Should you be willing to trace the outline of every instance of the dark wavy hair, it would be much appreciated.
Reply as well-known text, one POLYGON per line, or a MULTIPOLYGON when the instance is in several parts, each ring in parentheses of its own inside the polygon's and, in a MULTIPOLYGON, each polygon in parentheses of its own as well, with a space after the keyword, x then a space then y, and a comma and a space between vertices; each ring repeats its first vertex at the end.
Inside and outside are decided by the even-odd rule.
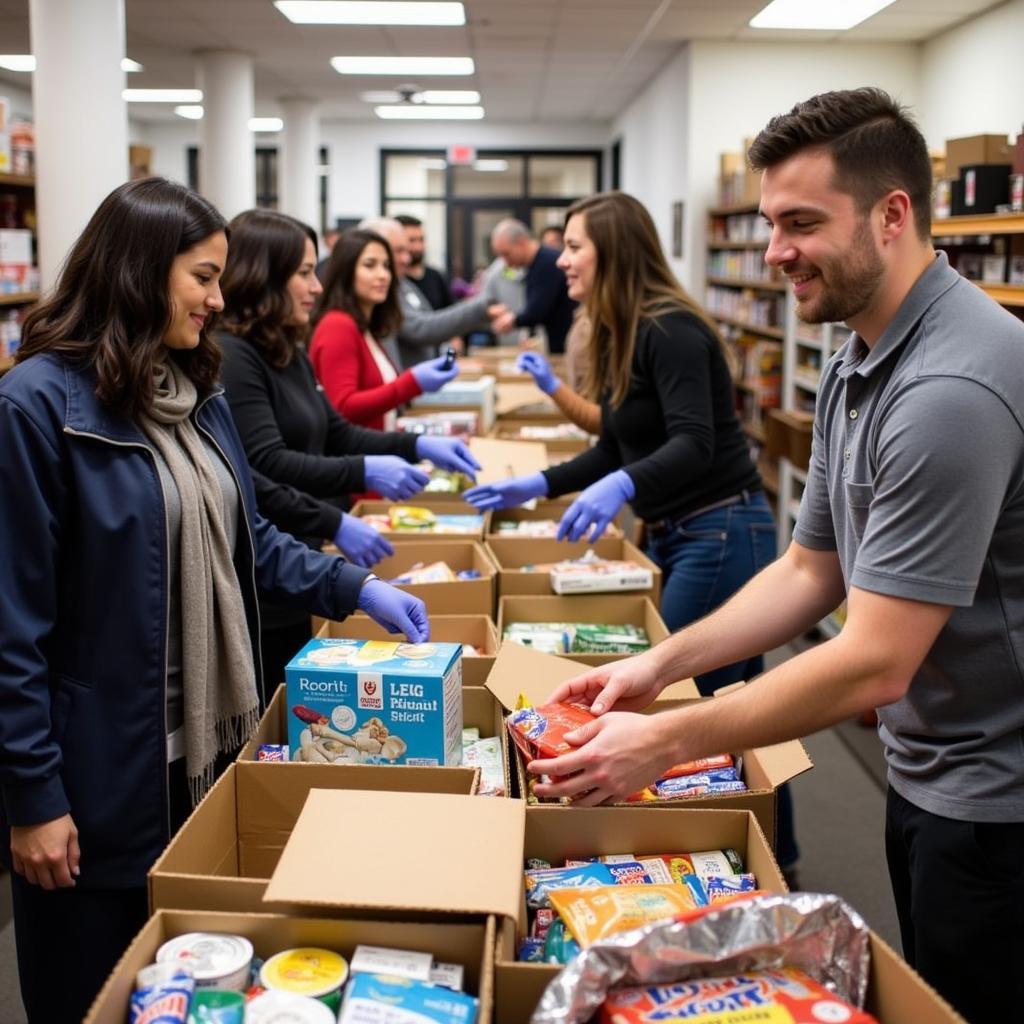
POLYGON ((870 86, 856 89, 823 93, 797 104, 790 112, 773 117, 755 139, 748 152, 748 160, 754 171, 772 167, 805 150, 819 147, 831 155, 835 168, 834 187, 851 195, 862 215, 891 190, 904 190, 911 199, 917 235, 923 242, 930 238, 932 167, 925 139, 908 110, 884 91, 870 86))
POLYGON ((315 253, 318 241, 314 229, 294 218, 274 211, 254 209, 239 214, 230 222, 231 240, 225 271, 220 285, 226 306, 216 322, 219 328, 246 339, 258 347, 271 365, 280 370, 291 363, 297 347, 305 338, 309 327, 291 324, 292 303, 286 289, 287 283, 302 264, 306 239, 312 241, 315 253))
POLYGON ((361 332, 369 331, 378 339, 396 334, 401 327, 402 317, 398 296, 398 281, 391 247, 384 237, 374 232, 362 229, 353 229, 343 233, 334 248, 324 276, 324 289, 314 310, 313 321, 314 325, 331 310, 338 310, 352 317, 361 332), (375 306, 368 320, 360 308, 355 294, 354 281, 358 260, 367 246, 372 243, 380 244, 386 251, 392 275, 387 295, 384 301, 375 306))
MULTIPOLYGON (((151 408, 153 397, 153 366, 166 351, 163 340, 172 318, 168 284, 174 259, 216 233, 228 231, 226 221, 207 200, 178 183, 155 177, 122 184, 104 199, 67 256, 52 294, 28 313, 22 328, 23 340, 15 356, 19 362, 39 353, 54 352, 78 366, 92 368, 97 376, 96 395, 103 403, 133 418, 151 408)), ((199 388, 211 388, 217 380, 222 354, 204 325, 195 349, 174 351, 172 355, 199 388)))

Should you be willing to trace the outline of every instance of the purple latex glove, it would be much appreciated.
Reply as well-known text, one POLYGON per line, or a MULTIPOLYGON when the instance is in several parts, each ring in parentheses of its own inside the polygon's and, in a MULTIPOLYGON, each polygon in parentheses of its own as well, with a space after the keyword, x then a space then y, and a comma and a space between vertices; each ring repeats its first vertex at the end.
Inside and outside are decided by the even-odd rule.
POLYGON ((446 369, 444 365, 446 357, 443 356, 421 362, 411 367, 411 371, 422 391, 428 393, 438 391, 443 384, 455 378, 459 373, 459 367, 454 364, 446 369))
POLYGON ((422 643, 430 639, 430 626, 425 605, 420 599, 375 577, 369 577, 359 591, 358 607, 390 633, 403 633, 410 643, 422 643))
POLYGON ((548 492, 547 480, 542 473, 536 473, 529 476, 514 478, 490 484, 479 485, 464 492, 464 499, 479 510, 484 511, 518 506, 534 498, 546 496, 548 492))
POLYGON ((482 468, 464 441, 457 438, 441 437, 421 435, 416 440, 416 453, 419 458, 428 460, 441 469, 463 473, 475 481, 475 472, 482 468))
POLYGON ((566 539, 576 541, 583 537, 593 524, 593 529, 588 539, 591 544, 598 539, 626 501, 635 497, 635 484, 627 473, 620 469, 603 478, 584 490, 570 506, 561 519, 556 536, 558 540, 566 539))
POLYGON ((376 491, 392 500, 406 499, 422 490, 430 479, 428 475, 400 457, 391 455, 375 456, 367 455, 364 459, 365 484, 368 489, 376 491))
POLYGON ((351 562, 364 568, 370 568, 383 558, 394 554, 394 548, 378 531, 358 517, 343 512, 340 525, 334 536, 334 542, 351 562))
POLYGON ((560 386, 561 382, 553 373, 547 360, 539 353, 528 351, 520 354, 516 361, 516 370, 528 372, 534 379, 535 384, 545 393, 550 395, 560 386))

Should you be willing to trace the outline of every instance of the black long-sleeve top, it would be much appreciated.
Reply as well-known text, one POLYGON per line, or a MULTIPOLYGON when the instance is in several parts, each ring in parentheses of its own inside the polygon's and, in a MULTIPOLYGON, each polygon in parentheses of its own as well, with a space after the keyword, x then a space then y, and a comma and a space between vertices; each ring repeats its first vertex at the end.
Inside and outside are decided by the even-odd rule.
POLYGON ((565 349, 565 339, 572 322, 576 302, 568 297, 566 279, 563 272, 556 264, 559 254, 549 247, 541 246, 524 276, 525 306, 517 312, 516 325, 526 327, 543 325, 547 334, 549 351, 553 353, 563 353, 565 349))
POLYGON ((631 383, 626 397, 617 408, 610 405, 610 391, 602 398, 601 437, 595 446, 571 460, 544 471, 551 498, 582 489, 622 467, 633 480, 636 492, 632 504, 637 515, 649 522, 669 517, 679 517, 747 489, 761 488, 761 482, 735 414, 732 380, 718 341, 696 316, 680 311, 640 322, 634 356, 631 383))

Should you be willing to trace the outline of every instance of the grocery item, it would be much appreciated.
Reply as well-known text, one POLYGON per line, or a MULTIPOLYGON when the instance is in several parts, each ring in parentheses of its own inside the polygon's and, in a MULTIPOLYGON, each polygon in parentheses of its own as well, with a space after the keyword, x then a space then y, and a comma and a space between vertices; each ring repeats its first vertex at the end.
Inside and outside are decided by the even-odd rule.
POLYGON ((468 767, 479 767, 481 771, 478 795, 487 796, 506 796, 505 785, 504 760, 500 741, 497 737, 486 737, 463 745, 463 764, 468 767))
POLYGON ((288 738, 294 762, 430 765, 456 765, 461 763, 462 709, 461 644, 446 643, 416 644, 336 638, 311 639, 285 668, 288 707, 288 738))
POLYGON ((668 884, 644 886, 606 886, 584 890, 576 889, 553 889, 549 897, 551 904, 558 912, 570 933, 583 948, 604 937, 697 908, 700 904, 693 891, 685 885, 668 884))
POLYGON ((573 749, 565 739, 566 734, 594 720, 594 715, 587 709, 579 705, 560 702, 555 702, 536 707, 531 707, 525 697, 520 695, 517 706, 504 720, 514 742, 527 759, 556 757, 573 749))
POLYGON ((340 954, 330 950, 314 947, 301 947, 280 952, 267 960, 260 973, 261 984, 270 992, 281 991, 317 999, 336 1012, 341 1004, 341 990, 349 974, 348 964, 340 954))
POLYGON ((447 534, 482 533, 484 516, 475 514, 457 514, 437 513, 424 507, 407 505, 389 506, 387 514, 366 514, 361 517, 364 522, 381 532, 411 532, 427 534, 447 534))
POLYGON ((128 1024, 186 1024, 189 1006, 195 991, 195 979, 191 965, 183 962, 169 961, 148 966, 139 971, 136 977, 136 987, 130 998, 128 1024))
POLYGON ((434 467, 430 472, 430 479, 424 489, 424 493, 459 494, 473 486, 473 482, 466 474, 456 471, 450 471, 434 467))
POLYGON ((428 979, 431 984, 447 988, 462 993, 464 981, 464 970, 463 965, 445 962, 439 962, 435 960, 432 965, 428 979))
POLYGON ((743 873, 719 876, 712 875, 702 879, 709 903, 715 903, 742 893, 749 893, 755 891, 757 887, 756 879, 753 874, 743 873))
MULTIPOLYGON (((505 536, 515 536, 535 538, 554 538, 557 533, 559 522, 553 519, 522 519, 516 520, 496 519, 492 526, 492 532, 505 536)), ((604 536, 609 537, 622 537, 622 532, 614 523, 610 523, 605 529, 604 536)))
POLYGON ((431 954, 407 950, 365 945, 359 945, 354 952, 350 966, 352 975, 364 973, 386 975, 408 978, 421 981, 429 981, 433 958, 431 954))
POLYGON ((674 881, 681 883, 683 876, 692 874, 700 878, 743 873, 742 857, 732 848, 723 850, 703 851, 689 853, 657 855, 668 867, 674 881))
POLYGON ((608 993, 598 1019, 599 1024, 720 1024, 749 1024, 754 1021, 771 1021, 780 1024, 823 1024, 828 1021, 846 1024, 876 1024, 875 1018, 847 1002, 796 968, 783 967, 778 969, 754 971, 740 975, 699 979, 675 984, 623 989, 608 993))
POLYGON ((526 906, 533 909, 551 907, 550 897, 553 892, 560 889, 576 890, 607 887, 615 884, 615 879, 608 867, 599 863, 594 863, 571 868, 552 868, 528 869, 525 873, 526 906))
POLYGON ((479 418, 477 413, 469 411, 447 411, 427 414, 401 416, 396 419, 396 428, 397 432, 437 436, 460 437, 468 438, 479 433, 479 418))
POLYGON ((196 991, 213 988, 241 992, 248 986, 253 955, 253 946, 244 936, 216 933, 192 932, 178 936, 167 941, 157 951, 156 959, 158 964, 168 962, 177 964, 184 963, 191 967, 194 976, 196 991))
POLYGON ((580 952, 580 946, 567 930, 564 921, 560 918, 556 918, 552 923, 545 936, 543 951, 543 960, 547 963, 565 964, 580 952))
POLYGON ((503 638, 547 653, 560 654, 581 653, 604 654, 633 654, 648 650, 651 644, 644 628, 630 624, 613 625, 607 624, 556 622, 511 622, 506 625, 503 638))
POLYGON ((571 559, 544 566, 536 566, 536 571, 546 568, 550 575, 552 590, 557 594, 637 591, 650 590, 653 586, 653 573, 651 569, 628 560, 604 559, 596 555, 593 549, 589 549, 584 555, 577 559, 571 559))
POLYGON ((245 1024, 245 997, 239 992, 212 989, 196 992, 189 1007, 188 1024, 245 1024))
POLYGON ((257 760, 265 762, 285 762, 289 760, 289 750, 287 744, 278 744, 266 743, 260 745, 257 752, 257 760))
POLYGON ((430 1021, 439 1024, 476 1024, 478 1000, 463 993, 409 979, 367 974, 355 974, 347 987, 338 1024, 425 1024, 430 1021))
POLYGON ((318 1000, 284 991, 266 991, 249 1001, 245 1009, 245 1024, 336 1024, 337 1012, 318 1000))
POLYGON ((394 585, 414 585, 444 582, 454 582, 457 578, 455 573, 443 560, 431 563, 417 563, 400 575, 387 581, 394 585))

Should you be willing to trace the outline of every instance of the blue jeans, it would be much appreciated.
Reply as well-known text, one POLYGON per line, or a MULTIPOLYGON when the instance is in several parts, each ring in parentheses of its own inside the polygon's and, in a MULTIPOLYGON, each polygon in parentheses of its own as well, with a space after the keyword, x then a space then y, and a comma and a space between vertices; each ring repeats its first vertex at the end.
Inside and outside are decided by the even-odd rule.
MULTIPOLYGON (((646 552, 662 569, 663 585, 660 612, 669 630, 674 632, 702 618, 722 604, 776 557, 776 532, 771 510, 763 492, 746 493, 742 501, 676 522, 657 535, 649 537, 646 552)), ((697 677, 695 681, 702 695, 711 695, 717 688, 758 675, 763 669, 763 657, 757 656, 738 663, 721 667, 697 677)), ((797 860, 798 854, 794 833, 791 797, 787 785, 779 789, 778 860, 786 868, 797 860)))

